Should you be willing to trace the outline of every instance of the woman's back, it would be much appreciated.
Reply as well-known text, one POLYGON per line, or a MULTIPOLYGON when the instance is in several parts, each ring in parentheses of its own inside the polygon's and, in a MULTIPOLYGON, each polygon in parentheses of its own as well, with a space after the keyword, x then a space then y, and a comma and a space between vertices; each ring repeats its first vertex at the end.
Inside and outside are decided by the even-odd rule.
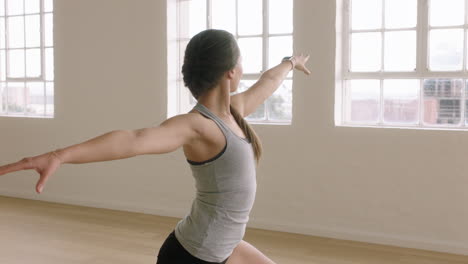
POLYGON ((220 262, 224 260, 230 255, 237 244, 242 240, 249 217, 255 198, 256 189, 255 156, 250 142, 234 133, 228 125, 202 104, 198 103, 194 109, 213 121, 219 128, 225 138, 225 144, 221 151, 214 157, 204 162, 195 162, 188 159, 196 184, 196 195, 189 213, 176 225, 175 234, 180 243, 193 255, 201 259, 213 262, 220 262))

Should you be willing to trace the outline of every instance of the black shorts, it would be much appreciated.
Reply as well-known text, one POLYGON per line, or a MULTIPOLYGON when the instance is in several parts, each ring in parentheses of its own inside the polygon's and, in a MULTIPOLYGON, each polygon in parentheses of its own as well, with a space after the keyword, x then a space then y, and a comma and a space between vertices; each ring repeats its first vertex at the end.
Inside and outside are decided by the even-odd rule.
POLYGON ((199 259, 192 255, 180 244, 175 235, 175 231, 172 231, 166 239, 160 249, 157 258, 156 264, 224 264, 227 262, 228 258, 222 262, 219 263, 215 262, 209 262, 199 259))

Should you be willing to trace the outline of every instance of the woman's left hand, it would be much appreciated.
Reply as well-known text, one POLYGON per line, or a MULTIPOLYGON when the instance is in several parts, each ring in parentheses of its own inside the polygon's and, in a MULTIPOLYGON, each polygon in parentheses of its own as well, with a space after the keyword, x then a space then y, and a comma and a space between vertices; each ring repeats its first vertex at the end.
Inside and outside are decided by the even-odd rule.
POLYGON ((293 60, 294 60, 295 65, 294 68, 303 72, 308 75, 312 74, 311 73, 310 71, 305 65, 308 60, 310 56, 311 55, 306 55, 300 54, 302 55, 296 55, 291 58, 293 60))

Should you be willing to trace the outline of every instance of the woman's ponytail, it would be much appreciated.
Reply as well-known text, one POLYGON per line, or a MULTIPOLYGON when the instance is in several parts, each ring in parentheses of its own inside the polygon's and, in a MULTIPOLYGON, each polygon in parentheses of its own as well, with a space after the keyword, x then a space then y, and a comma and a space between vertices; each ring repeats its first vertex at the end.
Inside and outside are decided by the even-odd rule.
POLYGON ((262 153, 262 145, 260 140, 256 133, 253 129, 237 110, 231 105, 230 108, 231 113, 234 118, 236 122, 243 131, 246 136, 250 141, 252 145, 257 163, 258 163, 261 157, 262 153))

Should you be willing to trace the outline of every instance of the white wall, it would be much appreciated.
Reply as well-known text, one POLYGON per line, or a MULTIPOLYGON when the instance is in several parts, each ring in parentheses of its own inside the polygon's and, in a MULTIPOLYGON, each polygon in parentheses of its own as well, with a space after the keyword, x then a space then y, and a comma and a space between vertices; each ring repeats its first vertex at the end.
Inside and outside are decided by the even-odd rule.
MULTIPOLYGON (((264 143, 265 154, 258 171, 258 189, 256 203, 252 212, 250 226, 284 231, 456 253, 468 255, 468 183, 466 153, 468 133, 462 132, 334 127, 335 27, 335 2, 330 0, 296 0, 295 5, 295 47, 298 52, 311 53, 312 77, 295 74, 293 121, 291 126, 255 126, 264 143)), ((78 143, 113 130, 145 127, 162 122, 166 116, 167 103, 166 22, 166 1, 142 0, 55 0, 56 119, 0 118, 0 164, 14 162, 26 156, 38 155, 56 148, 78 143)), ((188 211, 194 194, 193 179, 181 151, 161 156, 140 156, 129 159, 85 164, 65 164, 48 182, 43 193, 38 195, 34 190, 38 175, 32 171, 22 171, 0 177, 0 195, 11 196, 180 217, 188 211)))

